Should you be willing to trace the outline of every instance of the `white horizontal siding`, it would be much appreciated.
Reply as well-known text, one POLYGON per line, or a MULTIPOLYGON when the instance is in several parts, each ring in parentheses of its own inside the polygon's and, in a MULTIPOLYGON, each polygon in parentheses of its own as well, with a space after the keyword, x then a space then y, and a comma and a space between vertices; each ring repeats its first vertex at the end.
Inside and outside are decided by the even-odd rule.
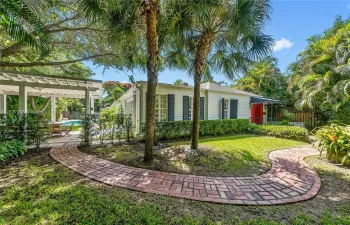
MULTIPOLYGON (((213 120, 216 119, 221 119, 221 104, 222 98, 233 99, 238 99, 238 119, 249 119, 251 115, 250 102, 250 96, 231 93, 218 92, 212 91, 207 91, 206 95, 204 89, 201 93, 201 97, 205 97, 206 106, 205 107, 205 119, 213 120)), ((178 87, 174 86, 162 85, 158 85, 156 93, 164 95, 173 94, 175 95, 175 112, 174 110, 175 121, 183 120, 183 96, 193 96, 193 89, 191 88, 178 87)), ((145 123, 146 113, 146 87, 142 88, 141 111, 141 123, 145 123)), ((137 94, 138 103, 140 100, 137 94)))
POLYGON ((246 95, 242 95, 236 94, 217 92, 209 91, 208 94, 208 119, 211 120, 217 119, 221 119, 221 103, 223 98, 232 99, 238 99, 238 113, 237 117, 240 119, 246 119, 250 118, 251 113, 250 110, 250 96, 246 95))
MULTIPOLYGON (((174 113, 174 117, 175 121, 183 120, 183 96, 193 96, 193 89, 191 88, 177 87, 169 86, 165 86, 159 85, 156 90, 156 94, 166 95, 171 94, 175 95, 175 104, 174 109, 175 107, 174 113)), ((143 102, 142 107, 142 122, 145 122, 146 112, 146 101, 141 101, 143 102)), ((143 99, 146 99, 146 89, 143 89, 143 99)), ((201 91, 201 97, 205 97, 204 91, 201 91)))

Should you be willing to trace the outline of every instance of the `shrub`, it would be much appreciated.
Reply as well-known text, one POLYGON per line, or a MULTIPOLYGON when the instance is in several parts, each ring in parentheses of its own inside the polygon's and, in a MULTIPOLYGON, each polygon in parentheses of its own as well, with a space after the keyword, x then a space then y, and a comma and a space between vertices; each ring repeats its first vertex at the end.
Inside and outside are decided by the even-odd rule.
POLYGON ((309 141, 309 138, 307 129, 302 127, 292 126, 288 126, 270 125, 261 125, 263 126, 258 126, 260 127, 259 134, 264 135, 278 137, 290 139, 292 139, 304 141, 309 141))
POLYGON ((12 139, 14 140, 7 141, 0 144, 0 162, 3 162, 12 157, 17 157, 24 154, 27 150, 23 141, 18 141, 20 140, 12 139))
POLYGON ((325 126, 321 128, 315 132, 315 136, 316 140, 314 144, 319 150, 321 155, 326 150, 326 158, 332 162, 336 163, 340 163, 347 166, 350 166, 350 125, 343 126, 335 124, 328 125, 330 126, 325 126))
MULTIPOLYGON (((228 135, 232 134, 245 133, 248 131, 248 127, 250 123, 248 119, 228 119, 224 120, 204 120, 200 121, 200 136, 217 136, 228 135)), ((170 121, 166 122, 157 122, 157 138, 165 140, 173 139, 190 138, 192 133, 192 121, 170 121)), ((145 131, 145 128, 143 124, 140 135, 140 139, 143 139, 145 131)))
POLYGON ((82 115, 81 121, 82 119, 82 128, 80 136, 82 138, 85 145, 90 145, 97 134, 96 128, 94 124, 94 122, 96 119, 95 115, 91 115, 87 114, 83 116, 82 115))
POLYGON ((26 126, 27 136, 27 144, 29 145, 33 145, 38 149, 42 148, 41 147, 42 143, 45 143, 50 136, 50 132, 48 124, 48 122, 43 114, 37 113, 28 113, 27 116, 27 122, 26 126))

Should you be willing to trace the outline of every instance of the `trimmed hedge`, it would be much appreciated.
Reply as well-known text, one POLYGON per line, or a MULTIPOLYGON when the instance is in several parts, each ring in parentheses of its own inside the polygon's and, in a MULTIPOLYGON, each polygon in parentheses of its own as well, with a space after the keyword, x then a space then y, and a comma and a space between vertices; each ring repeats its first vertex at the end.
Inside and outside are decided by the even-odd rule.
MULTIPOLYGON (((292 139, 303 141, 309 141, 308 132, 306 128, 294 126, 268 125, 257 125, 253 123, 250 123, 249 119, 222 119, 218 120, 200 120, 200 136, 221 136, 246 133, 251 134, 263 135, 283 138, 292 139)), ((167 122, 157 122, 157 138, 160 140, 183 139, 191 138, 192 130, 192 121, 171 121, 167 122)), ((143 124, 139 138, 140 140, 144 140, 145 127, 143 124)))
MULTIPOLYGON (((233 134, 246 133, 250 123, 249 119, 223 119, 219 120, 200 120, 200 136, 221 136, 233 134)), ((157 122, 157 138, 161 140, 180 139, 190 138, 192 133, 192 121, 170 121, 166 122, 157 122)), ((141 130, 140 139, 144 140, 145 125, 143 125, 141 130)))
POLYGON ((278 137, 290 139, 292 139, 304 141, 309 141, 309 137, 307 129, 302 127, 294 126, 287 126, 269 125, 261 125, 263 126, 259 126, 259 133, 260 135, 264 135, 278 137))

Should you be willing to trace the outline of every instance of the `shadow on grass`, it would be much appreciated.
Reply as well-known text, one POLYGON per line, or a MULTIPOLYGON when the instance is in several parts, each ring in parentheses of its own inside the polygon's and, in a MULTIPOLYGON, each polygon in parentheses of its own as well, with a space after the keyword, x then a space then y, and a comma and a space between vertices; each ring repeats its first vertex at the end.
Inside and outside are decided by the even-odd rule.
POLYGON ((47 150, 13 160, 5 165, 0 165, 0 224, 148 224, 212 224, 216 223, 227 224, 350 224, 350 170, 340 168, 328 163, 319 157, 308 157, 308 162, 315 167, 322 180, 321 190, 315 198, 309 201, 290 205, 266 207, 266 206, 250 207, 227 205, 199 202, 131 191, 107 186, 79 175, 52 160, 49 156, 47 150))

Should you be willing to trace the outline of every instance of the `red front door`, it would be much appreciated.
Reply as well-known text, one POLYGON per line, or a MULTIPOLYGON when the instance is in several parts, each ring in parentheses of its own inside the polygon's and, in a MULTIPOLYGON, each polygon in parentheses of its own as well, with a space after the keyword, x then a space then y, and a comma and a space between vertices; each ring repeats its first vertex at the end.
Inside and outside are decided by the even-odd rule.
POLYGON ((251 110, 251 122, 258 124, 263 124, 263 104, 253 104, 251 110))

